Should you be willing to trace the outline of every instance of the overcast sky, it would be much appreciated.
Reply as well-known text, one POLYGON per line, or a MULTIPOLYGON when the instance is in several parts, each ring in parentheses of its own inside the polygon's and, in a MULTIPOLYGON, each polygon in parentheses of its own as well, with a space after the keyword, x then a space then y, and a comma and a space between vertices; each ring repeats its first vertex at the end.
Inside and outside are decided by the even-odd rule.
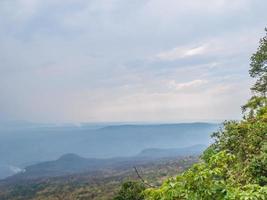
POLYGON ((246 102, 250 94, 249 88, 253 81, 248 74, 250 55, 256 50, 260 36, 264 36, 264 28, 267 24, 267 0, 123 0, 0 0, 0 120, 26 120, 38 122, 81 122, 114 121, 176 122, 187 121, 211 121, 240 118, 240 106, 246 102))

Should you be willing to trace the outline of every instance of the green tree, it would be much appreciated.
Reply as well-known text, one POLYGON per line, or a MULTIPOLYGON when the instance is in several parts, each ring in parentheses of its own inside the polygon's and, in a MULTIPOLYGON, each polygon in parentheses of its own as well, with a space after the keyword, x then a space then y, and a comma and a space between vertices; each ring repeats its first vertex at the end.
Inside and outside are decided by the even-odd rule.
POLYGON ((123 183, 120 190, 117 195, 114 199, 115 200, 143 200, 144 198, 144 193, 145 188, 144 184, 136 181, 128 181, 124 183, 123 183))
POLYGON ((261 39, 260 42, 259 46, 256 52, 256 53, 253 54, 251 58, 251 63, 250 65, 251 67, 249 72, 251 77, 256 78, 257 78, 257 80, 255 84, 252 88, 252 90, 263 95, 264 96, 266 95, 267 87, 267 28, 265 28, 266 34, 266 36, 261 39))

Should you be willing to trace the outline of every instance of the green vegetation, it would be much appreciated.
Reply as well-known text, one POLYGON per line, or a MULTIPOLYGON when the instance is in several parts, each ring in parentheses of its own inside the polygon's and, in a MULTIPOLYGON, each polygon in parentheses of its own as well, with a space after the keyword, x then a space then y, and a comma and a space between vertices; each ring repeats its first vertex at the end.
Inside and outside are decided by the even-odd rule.
POLYGON ((143 190, 144 192, 145 188, 144 184, 136 181, 128 181, 124 183, 123 184, 119 192, 118 191, 118 195, 113 199, 116 200, 144 200, 144 195, 143 190))
POLYGON ((150 200, 267 200, 267 100, 266 96, 267 88, 267 35, 260 40, 260 45, 256 53, 251 56, 251 63, 250 76, 257 79, 255 85, 251 88, 254 94, 247 104, 242 107, 244 114, 243 120, 239 121, 229 121, 224 123, 224 128, 212 135, 215 141, 204 153, 201 162, 192 166, 191 168, 175 178, 169 178, 163 185, 156 189, 151 188, 145 191, 145 199, 150 200))
MULTIPOLYGON (((135 196, 137 200, 144 197, 144 194, 139 195, 144 188, 142 184, 141 185, 135 171, 132 167, 123 167, 123 168, 104 170, 106 171, 98 171, 90 173, 75 174, 67 176, 19 181, 20 180, 15 180, 5 183, 0 182, 0 200, 109 200, 115 197, 118 198, 115 200, 124 199, 130 199, 134 200, 135 196), (120 186, 122 182, 126 183, 120 186)), ((149 183, 156 186, 160 186, 165 179, 176 174, 180 173, 199 161, 198 157, 185 157, 183 158, 176 158, 159 160, 136 166, 142 177, 149 183)))

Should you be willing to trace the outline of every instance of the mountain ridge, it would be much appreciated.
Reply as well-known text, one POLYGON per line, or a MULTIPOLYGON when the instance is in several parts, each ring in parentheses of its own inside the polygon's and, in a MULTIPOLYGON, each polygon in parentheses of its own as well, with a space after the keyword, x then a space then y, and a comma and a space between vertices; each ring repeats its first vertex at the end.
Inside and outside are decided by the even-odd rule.
POLYGON ((204 145, 195 145, 184 148, 168 149, 145 149, 135 156, 129 157, 118 157, 105 159, 89 158, 85 158, 73 153, 68 153, 61 156, 55 160, 42 162, 32 165, 28 166, 21 172, 12 176, 7 178, 6 180, 28 180, 47 177, 55 177, 86 172, 98 171, 110 169, 126 168, 155 161, 173 158, 178 158, 190 156, 195 156, 200 155, 206 146, 204 145))
MULTIPOLYGON (((104 128, 97 129, 72 127, 41 128, 14 130, 4 131, 0 130, 0 155, 1 159, 0 164, 3 166, 11 165, 20 168, 24 168, 30 164, 34 164, 50 160, 54 160, 67 153, 73 153, 88 158, 103 158, 126 157, 134 156, 145 149, 152 148, 159 148, 161 149, 183 147, 199 144, 209 145, 211 142, 210 135, 217 130, 220 124, 204 123, 183 123, 181 124, 169 124, 137 125, 126 125, 108 126, 104 128)), ((7 177, 6 169, 0 170, 0 179, 7 177)), ((14 173, 10 171, 10 174, 14 173)))

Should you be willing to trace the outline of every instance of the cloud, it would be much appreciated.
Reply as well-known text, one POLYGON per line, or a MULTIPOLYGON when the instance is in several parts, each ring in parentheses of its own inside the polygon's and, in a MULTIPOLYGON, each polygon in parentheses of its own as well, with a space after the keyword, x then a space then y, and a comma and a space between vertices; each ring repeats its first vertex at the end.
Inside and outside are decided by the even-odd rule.
POLYGON ((207 39, 187 44, 188 45, 178 46, 173 48, 169 50, 168 49, 153 56, 152 57, 151 61, 165 61, 169 62, 170 61, 183 60, 187 60, 192 59, 191 60, 203 58, 208 58, 208 57, 212 58, 214 63, 214 57, 223 57, 236 56, 252 50, 251 46, 252 47, 257 45, 258 40, 255 33, 252 31, 248 34, 240 35, 240 33, 228 35, 228 34, 218 37, 211 37, 207 39), (200 45, 195 45, 195 43, 203 43, 200 45))
POLYGON ((179 92, 172 90, 166 90, 163 92, 137 92, 125 95, 117 99, 113 97, 109 99, 109 102, 102 104, 101 108, 94 108, 91 113, 93 118, 101 120, 104 113, 107 118, 115 121, 119 121, 121 116, 124 116, 124 121, 145 121, 149 120, 156 121, 170 121, 174 122, 181 121, 217 120, 230 119, 236 119, 240 117, 240 107, 245 101, 249 92, 245 90, 248 83, 242 81, 239 84, 231 83, 226 84, 218 83, 209 84, 205 85, 205 89, 193 90, 187 90, 184 92, 179 92), (195 113, 194 117, 191 113, 195 113), (162 118, 158 118, 159 114, 162 118), (93 112, 97 110, 99 112, 93 112))
POLYGON ((263 36, 263 29, 266 24, 267 14, 265 10, 266 2, 262 0, 205 0, 201 1, 189 0, 147 0, 143 1, 105 0, 46 0, 5 0, 0 2, 0 61, 0 119, 19 119, 54 122, 74 121, 147 120, 171 120, 215 118, 239 117, 239 107, 249 94, 248 70, 249 66, 249 56, 256 50, 259 38, 263 36), (237 109, 230 109, 229 114, 225 113, 227 107, 231 107, 231 101, 237 109), (203 110, 209 110, 204 117, 203 110))
POLYGON ((195 88, 196 88, 203 85, 208 83, 208 81, 206 80, 195 79, 197 80, 193 80, 188 82, 181 83, 177 83, 175 80, 171 80, 169 83, 169 87, 179 91, 180 90, 186 90, 184 89, 189 90, 195 88))
POLYGON ((15 174, 23 172, 25 172, 25 169, 21 169, 21 168, 14 166, 10 165, 8 166, 10 171, 15 174))
POLYGON ((182 58, 190 57, 200 55, 205 54, 206 49, 207 51, 207 47, 206 45, 202 45, 200 46, 191 48, 183 47, 177 47, 169 51, 159 53, 159 54, 154 57, 158 58, 160 60, 164 60, 171 61, 176 60, 182 58))

